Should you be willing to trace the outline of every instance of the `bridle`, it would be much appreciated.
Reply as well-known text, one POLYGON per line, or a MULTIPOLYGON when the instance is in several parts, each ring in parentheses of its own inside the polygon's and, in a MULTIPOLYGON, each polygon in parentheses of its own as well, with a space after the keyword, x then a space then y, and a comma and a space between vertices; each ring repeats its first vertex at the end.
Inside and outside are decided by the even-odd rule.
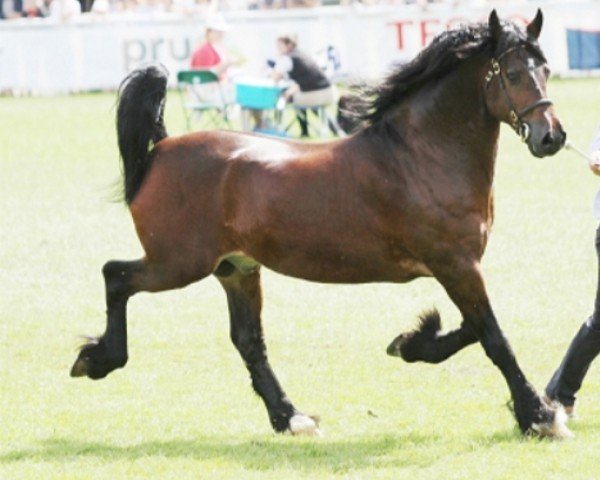
POLYGON ((507 50, 496 58, 492 57, 490 68, 485 77, 485 88, 487 89, 492 79, 497 75, 499 83, 509 109, 510 121, 511 126, 521 138, 522 142, 526 142, 529 137, 530 131, 529 125, 523 121, 523 117, 539 107, 544 106, 552 105, 553 103, 549 98, 542 98, 520 110, 517 109, 512 101, 504 81, 501 69, 500 60, 508 54, 517 49, 524 48, 523 46, 517 46, 507 50))

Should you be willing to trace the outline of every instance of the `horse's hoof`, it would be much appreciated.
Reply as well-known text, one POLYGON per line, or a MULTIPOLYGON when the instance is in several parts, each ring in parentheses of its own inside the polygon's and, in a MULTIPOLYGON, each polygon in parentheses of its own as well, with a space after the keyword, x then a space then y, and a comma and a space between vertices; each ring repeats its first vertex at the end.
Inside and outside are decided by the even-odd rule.
POLYGON ((84 358, 78 358, 75 362, 70 372, 70 376, 73 377, 82 377, 87 375, 88 366, 87 364, 87 360, 84 358))
POLYGON ((572 432, 568 428, 566 424, 568 419, 568 416, 563 406, 554 402, 552 405, 547 407, 553 410, 553 416, 549 422, 541 423, 532 423, 530 430, 530 434, 544 438, 561 439, 570 438, 574 436, 572 432))
POLYGON ((97 339, 91 338, 88 343, 82 346, 79 354, 70 372, 71 377, 81 377, 86 376, 94 380, 102 379, 115 369, 124 367, 127 362, 127 355, 115 356, 109 356, 104 343, 97 339))
POLYGON ((316 417, 308 416, 301 414, 296 414, 289 420, 289 429, 292 435, 297 435, 312 436, 321 437, 322 433, 318 427, 318 420, 316 417))
POLYGON ((441 320, 438 310, 432 310, 421 314, 418 325, 414 330, 402 333, 393 340, 388 346, 386 351, 388 355, 398 357, 410 363, 418 361, 424 361, 430 363, 437 363, 443 359, 439 356, 437 348, 437 337, 441 329, 441 320))
POLYGON ((389 345, 386 350, 386 353, 391 356, 398 357, 402 357, 401 348, 402 344, 405 340, 406 334, 403 333, 396 337, 389 345))
POLYGON ((549 406, 557 409, 562 407, 564 410, 567 417, 567 421, 575 419, 579 419, 574 405, 567 406, 562 404, 557 400, 552 399, 546 395, 543 398, 544 403, 549 406))

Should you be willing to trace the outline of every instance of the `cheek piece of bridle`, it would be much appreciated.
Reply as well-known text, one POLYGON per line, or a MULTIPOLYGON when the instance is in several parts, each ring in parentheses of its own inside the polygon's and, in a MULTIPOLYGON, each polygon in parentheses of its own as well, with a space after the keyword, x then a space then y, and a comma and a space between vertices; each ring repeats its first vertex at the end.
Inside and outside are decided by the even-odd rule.
POLYGON ((492 79, 497 75, 500 87, 504 95, 507 104, 509 108, 510 122, 512 127, 525 143, 528 139, 530 134, 530 127, 522 118, 538 107, 552 105, 553 103, 549 98, 542 98, 536 101, 522 109, 518 110, 511 99, 503 78, 499 61, 509 53, 521 47, 514 47, 504 52, 497 58, 492 58, 490 68, 485 77, 485 87, 487 89, 492 79))

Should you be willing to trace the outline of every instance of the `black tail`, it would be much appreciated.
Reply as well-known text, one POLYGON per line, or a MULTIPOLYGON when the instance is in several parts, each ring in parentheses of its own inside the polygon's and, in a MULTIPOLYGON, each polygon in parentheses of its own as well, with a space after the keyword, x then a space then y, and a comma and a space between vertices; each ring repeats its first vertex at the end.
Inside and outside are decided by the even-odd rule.
POLYGON ((151 142, 155 145, 167 136, 163 118, 164 106, 168 74, 164 66, 151 65, 135 70, 124 79, 119 89, 117 116, 116 121, 117 125, 118 143, 123 164, 124 186, 124 195, 126 203, 130 204, 135 197, 143 181, 149 166, 148 152, 151 142))

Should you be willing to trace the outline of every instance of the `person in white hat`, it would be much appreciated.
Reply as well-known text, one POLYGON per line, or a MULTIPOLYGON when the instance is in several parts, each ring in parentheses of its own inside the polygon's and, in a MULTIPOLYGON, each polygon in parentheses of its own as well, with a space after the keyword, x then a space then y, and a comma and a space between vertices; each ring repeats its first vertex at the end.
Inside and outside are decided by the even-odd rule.
POLYGON ((205 41, 193 52, 190 63, 191 70, 202 69, 210 70, 218 76, 220 82, 194 85, 191 92, 195 101, 209 103, 226 106, 234 103, 235 97, 234 85, 231 81, 231 75, 230 67, 244 63, 244 58, 240 56, 236 58, 229 54, 223 44, 224 34, 231 29, 220 14, 214 14, 208 18, 206 24, 205 41))
POLYGON ((193 53, 191 59, 191 69, 209 68, 217 74, 220 78, 224 78, 229 67, 236 63, 229 58, 223 43, 224 34, 231 29, 222 16, 218 15, 214 15, 207 20, 206 27, 205 40, 193 53))

